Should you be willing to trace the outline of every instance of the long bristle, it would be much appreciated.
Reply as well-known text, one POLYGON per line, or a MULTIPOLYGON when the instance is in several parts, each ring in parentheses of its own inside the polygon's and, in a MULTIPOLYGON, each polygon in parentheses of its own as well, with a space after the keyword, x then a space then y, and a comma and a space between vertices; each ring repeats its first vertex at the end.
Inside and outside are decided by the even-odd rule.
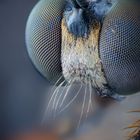
MULTIPOLYGON (((131 131, 128 135, 128 140, 139 140, 140 138, 140 119, 136 121, 132 124, 125 128, 126 129, 133 129, 133 131, 131 131)), ((135 113, 140 113, 140 110, 136 110, 132 111, 130 111, 128 112, 135 113)))

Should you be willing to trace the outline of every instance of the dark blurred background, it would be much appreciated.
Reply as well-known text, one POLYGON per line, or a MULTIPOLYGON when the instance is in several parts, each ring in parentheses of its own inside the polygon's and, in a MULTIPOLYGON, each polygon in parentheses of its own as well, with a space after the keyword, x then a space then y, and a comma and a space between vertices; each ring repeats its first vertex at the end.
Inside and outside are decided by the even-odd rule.
POLYGON ((2 135, 7 135, 11 134, 16 133, 25 129, 30 128, 38 124, 40 120, 39 115, 41 111, 41 102, 44 97, 44 92, 49 84, 34 68, 29 58, 26 50, 25 39, 25 30, 26 22, 30 12, 35 4, 36 4, 38 0, 0 0, 0 101, 0 131, 2 135))

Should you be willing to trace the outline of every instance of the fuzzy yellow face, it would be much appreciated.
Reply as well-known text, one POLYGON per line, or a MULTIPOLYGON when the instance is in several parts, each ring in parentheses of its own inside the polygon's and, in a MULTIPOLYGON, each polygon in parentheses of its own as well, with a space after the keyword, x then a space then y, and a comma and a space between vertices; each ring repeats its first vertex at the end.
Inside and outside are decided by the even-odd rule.
POLYGON ((62 29, 62 39, 61 54, 61 58, 63 74, 65 78, 68 82, 75 81, 81 81, 84 83, 91 82, 92 86, 100 90, 104 90, 105 89, 104 85, 107 84, 102 68, 101 61, 99 57, 99 54, 98 49, 99 51, 98 44, 100 30, 100 26, 99 24, 93 25, 91 27, 88 37, 76 37, 71 33, 69 32, 67 27, 66 25, 65 18, 63 18, 61 27, 62 29))

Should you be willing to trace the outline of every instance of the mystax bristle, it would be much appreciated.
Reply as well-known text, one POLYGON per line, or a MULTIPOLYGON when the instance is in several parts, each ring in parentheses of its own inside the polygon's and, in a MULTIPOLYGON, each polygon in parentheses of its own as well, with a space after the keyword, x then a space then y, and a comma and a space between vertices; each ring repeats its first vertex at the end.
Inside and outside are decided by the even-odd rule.
POLYGON ((60 57, 61 59, 61 22, 62 14, 64 7, 64 0, 42 0, 38 2, 38 3, 34 8, 29 16, 26 28, 26 39, 27 49, 30 57, 32 61, 35 66, 49 81, 54 82, 60 77, 62 73, 61 64, 60 57))
MULTIPOLYGON (((128 140, 139 140, 140 138, 140 119, 138 120, 137 120, 132 124, 125 128, 126 129, 131 131, 128 133, 128 140)), ((131 111, 128 113, 140 113, 140 110, 133 110, 135 111, 131 111)))
POLYGON ((100 38, 99 46, 100 48, 100 55, 102 62, 104 71, 108 82, 112 89, 116 90, 117 92, 118 93, 123 94, 127 94, 134 93, 140 91, 140 10, 139 5, 140 7, 140 1, 134 0, 133 1, 129 0, 118 0, 118 2, 114 5, 112 9, 107 15, 104 20, 100 38))

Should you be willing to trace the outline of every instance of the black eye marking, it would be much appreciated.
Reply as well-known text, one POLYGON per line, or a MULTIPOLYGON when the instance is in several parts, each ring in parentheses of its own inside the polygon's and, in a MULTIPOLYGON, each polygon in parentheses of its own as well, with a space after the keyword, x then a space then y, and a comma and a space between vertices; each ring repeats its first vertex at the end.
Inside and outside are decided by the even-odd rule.
POLYGON ((112 0, 107 0, 107 4, 113 5, 112 4, 112 0))

